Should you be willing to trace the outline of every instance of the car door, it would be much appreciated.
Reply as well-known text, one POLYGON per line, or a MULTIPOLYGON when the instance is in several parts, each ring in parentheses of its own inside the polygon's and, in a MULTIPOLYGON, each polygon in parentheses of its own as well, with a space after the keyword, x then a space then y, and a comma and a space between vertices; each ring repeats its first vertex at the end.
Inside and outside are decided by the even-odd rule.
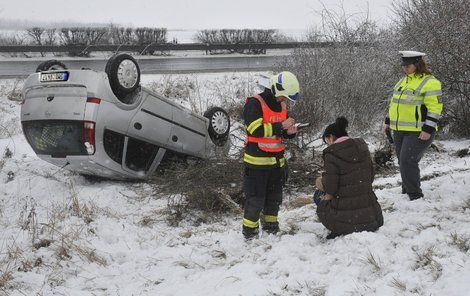
POLYGON ((206 138, 208 137, 206 121, 204 118, 196 114, 190 110, 176 105, 173 109, 173 120, 174 124, 172 128, 171 136, 171 140, 177 147, 177 152, 199 157, 205 157, 206 143, 206 138))
POLYGON ((128 136, 136 138, 148 142, 161 147, 168 147, 173 123, 172 118, 173 114, 172 110, 173 106, 169 103, 154 96, 148 93, 146 93, 142 103, 139 107, 139 109, 131 121, 128 130, 128 136))

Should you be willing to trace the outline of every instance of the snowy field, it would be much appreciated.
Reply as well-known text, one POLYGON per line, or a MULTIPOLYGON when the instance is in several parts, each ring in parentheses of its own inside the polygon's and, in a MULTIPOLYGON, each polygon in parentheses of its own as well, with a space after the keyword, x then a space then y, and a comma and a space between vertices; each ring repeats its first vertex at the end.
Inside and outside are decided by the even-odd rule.
MULTIPOLYGON (((375 233, 357 233, 326 241, 327 231, 316 218, 314 205, 308 202, 312 192, 302 192, 287 196, 280 215, 281 235, 262 235, 260 239, 247 242, 241 236, 241 216, 229 215, 216 223, 195 225, 185 221, 177 227, 169 227, 165 216, 169 197, 161 195, 145 182, 129 183, 110 181, 93 182, 39 160, 22 136, 19 120, 20 102, 9 100, 15 80, 0 81, 0 295, 332 295, 469 295, 470 283, 470 156, 458 157, 455 151, 470 147, 470 140, 435 141, 440 151, 429 150, 421 163, 425 198, 411 202, 401 193, 398 173, 375 179, 376 193, 384 212, 385 225, 375 233)), ((200 110, 221 94, 231 101, 254 89, 254 74, 219 74, 181 75, 178 79, 157 75, 143 77, 143 84, 162 91, 172 91, 174 85, 189 80, 193 86, 180 93, 173 94, 188 106, 200 110)), ((378 144, 370 140, 371 148, 378 144)))

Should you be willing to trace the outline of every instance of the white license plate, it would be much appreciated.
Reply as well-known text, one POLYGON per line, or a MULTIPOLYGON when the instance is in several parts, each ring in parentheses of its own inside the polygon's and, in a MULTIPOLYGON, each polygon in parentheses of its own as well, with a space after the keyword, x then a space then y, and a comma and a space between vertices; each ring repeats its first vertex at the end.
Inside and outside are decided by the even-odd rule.
POLYGON ((69 77, 69 72, 56 72, 54 73, 41 73, 40 76, 40 82, 44 82, 63 81, 67 81, 69 77))

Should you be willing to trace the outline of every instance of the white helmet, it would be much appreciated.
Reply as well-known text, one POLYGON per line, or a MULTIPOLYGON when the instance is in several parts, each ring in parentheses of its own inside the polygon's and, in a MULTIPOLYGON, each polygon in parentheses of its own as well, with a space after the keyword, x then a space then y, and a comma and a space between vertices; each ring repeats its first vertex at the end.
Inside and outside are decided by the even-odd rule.
POLYGON ((293 73, 286 71, 281 72, 281 73, 274 75, 270 78, 270 83, 272 92, 275 97, 285 96, 289 99, 294 102, 298 99, 299 95, 299 83, 296 77, 293 73))

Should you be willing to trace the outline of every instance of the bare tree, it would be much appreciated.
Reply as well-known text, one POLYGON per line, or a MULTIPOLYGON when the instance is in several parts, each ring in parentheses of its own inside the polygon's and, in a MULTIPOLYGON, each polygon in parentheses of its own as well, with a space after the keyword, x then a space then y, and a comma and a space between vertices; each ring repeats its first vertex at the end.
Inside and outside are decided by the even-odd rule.
POLYGON ((45 32, 45 29, 40 27, 34 27, 26 30, 27 35, 32 38, 35 43, 35 44, 40 46, 43 45, 43 36, 45 32))
POLYGON ((82 45, 86 45, 87 49, 79 52, 72 51, 68 54, 73 56, 77 55, 84 56, 89 56, 91 49, 87 47, 92 45, 99 44, 101 38, 105 35, 108 30, 107 28, 102 28, 98 27, 94 28, 90 27, 89 28, 79 27, 74 27, 70 28, 64 28, 60 29, 59 36, 63 45, 71 46, 82 45))
POLYGON ((390 31, 381 30, 365 15, 350 16, 344 12, 336 13, 325 9, 322 13, 323 22, 321 27, 312 29, 308 37, 310 41, 331 41, 331 46, 324 48, 307 48, 296 50, 294 54, 279 64, 278 70, 290 70, 298 76, 301 86, 301 97, 294 107, 293 114, 297 120, 312 122, 315 131, 321 131, 325 125, 340 115, 346 116, 352 125, 363 130, 369 130, 371 123, 380 123, 385 117, 388 99, 388 91, 399 77, 399 70, 393 57, 397 56, 395 52, 396 46, 393 41, 395 37, 390 31))
POLYGON ((55 28, 45 29, 45 37, 44 44, 49 45, 54 45, 56 42, 57 37, 57 33, 55 28))
MULTIPOLYGON (((222 29, 220 30, 206 30, 198 31, 194 39, 199 42, 209 45, 222 44, 229 45, 237 45, 243 43, 247 44, 252 43, 264 43, 268 44, 273 42, 285 40, 285 37, 276 30, 271 29, 267 30, 239 29, 222 29)), ((220 51, 212 50, 211 53, 225 52, 234 53, 244 53, 257 54, 266 53, 265 49, 241 49, 235 46, 224 51, 220 51)))

